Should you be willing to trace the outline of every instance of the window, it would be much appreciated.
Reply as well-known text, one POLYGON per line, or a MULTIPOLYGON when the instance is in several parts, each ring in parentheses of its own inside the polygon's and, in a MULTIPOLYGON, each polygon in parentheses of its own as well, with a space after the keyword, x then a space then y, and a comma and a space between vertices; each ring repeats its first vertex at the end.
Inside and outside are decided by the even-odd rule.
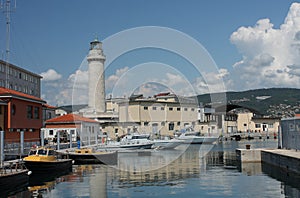
POLYGON ((174 130, 174 123, 169 123, 169 130, 174 130))
POLYGON ((180 122, 177 122, 177 126, 180 126, 180 122))
POLYGON ((53 135, 53 130, 49 130, 49 135, 53 135))
POLYGON ((144 126, 148 126, 149 124, 149 122, 144 122, 144 126))
POLYGON ((177 111, 180 111, 182 109, 179 107, 177 107, 177 111))
POLYGON ((257 124, 256 122, 255 127, 256 128, 261 128, 261 124, 257 124))
POLYGON ((28 119, 32 119, 33 117, 33 112, 32 114, 33 108, 33 107, 28 105, 27 108, 27 117, 28 119))
POLYGON ((161 126, 165 126, 165 122, 161 122, 161 126))
POLYGON ((144 106, 144 110, 148 110, 148 107, 146 106, 144 106))
POLYGON ((12 106, 11 112, 13 116, 14 114, 15 116, 16 111, 16 107, 14 103, 12 106))
POLYGON ((164 110, 164 107, 161 107, 161 110, 164 110))
POLYGON ((269 124, 268 127, 269 128, 274 128, 273 124, 269 124))
POLYGON ((39 119, 39 107, 34 107, 34 119, 39 119))
POLYGON ((152 110, 156 110, 158 108, 154 106, 153 105, 152 110))
POLYGON ((192 108, 191 107, 191 111, 194 111, 196 109, 192 108))
POLYGON ((185 108, 184 107, 184 111, 187 111, 189 109, 185 108))
POLYGON ((169 107, 169 111, 173 111, 173 107, 169 107))

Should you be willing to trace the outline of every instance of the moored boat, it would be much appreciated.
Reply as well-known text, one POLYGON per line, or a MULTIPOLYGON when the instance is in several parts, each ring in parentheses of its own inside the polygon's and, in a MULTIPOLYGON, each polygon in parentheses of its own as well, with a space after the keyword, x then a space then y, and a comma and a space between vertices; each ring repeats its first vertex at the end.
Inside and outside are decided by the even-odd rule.
POLYGON ((183 143, 194 144, 211 144, 217 141, 219 137, 218 136, 208 135, 204 135, 199 132, 195 131, 191 129, 190 129, 183 131, 181 135, 177 138, 180 140, 182 140, 185 142, 183 143))
POLYGON ((156 139, 152 141, 153 145, 152 148, 159 149, 173 149, 179 145, 184 143, 184 141, 183 140, 175 139, 156 139))
POLYGON ((83 148, 79 149, 75 149, 75 151, 66 151, 65 156, 66 154, 69 158, 74 160, 75 162, 75 164, 102 164, 113 165, 117 164, 118 158, 118 152, 116 151, 96 151, 91 148, 83 148))
POLYGON ((151 149, 153 144, 153 143, 150 139, 150 135, 148 134, 141 134, 135 133, 133 134, 129 134, 123 137, 120 143, 120 148, 133 149, 151 149))
POLYGON ((10 163, 12 164, 6 166, 2 166, 0 169, 0 188, 1 196, 6 197, 15 193, 22 190, 28 186, 30 172, 20 163, 10 163))
POLYGON ((38 147, 36 148, 32 148, 29 153, 28 157, 25 157, 23 160, 25 164, 25 165, 33 174, 37 174, 48 173, 54 171, 61 173, 67 173, 71 171, 72 169, 72 159, 58 159, 55 154, 55 152, 52 148, 38 147))

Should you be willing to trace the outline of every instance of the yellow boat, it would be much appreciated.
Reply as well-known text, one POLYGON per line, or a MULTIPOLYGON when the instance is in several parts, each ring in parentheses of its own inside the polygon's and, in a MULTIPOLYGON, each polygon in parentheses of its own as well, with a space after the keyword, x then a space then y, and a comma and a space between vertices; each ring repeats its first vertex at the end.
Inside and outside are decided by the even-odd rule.
POLYGON ((57 159, 54 149, 50 148, 40 147, 35 147, 37 148, 32 148, 29 153, 28 156, 23 159, 24 162, 26 167, 34 174, 49 173, 53 173, 53 172, 61 174, 62 173, 66 173, 71 171, 72 169, 72 159, 57 159))

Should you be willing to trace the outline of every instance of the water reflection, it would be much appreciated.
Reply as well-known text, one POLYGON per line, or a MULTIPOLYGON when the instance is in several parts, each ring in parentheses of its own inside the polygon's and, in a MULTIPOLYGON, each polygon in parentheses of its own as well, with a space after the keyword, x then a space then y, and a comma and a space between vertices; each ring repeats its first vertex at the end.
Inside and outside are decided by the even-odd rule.
MULTIPOLYGON (((204 147, 197 145, 192 145, 184 150, 169 150, 145 152, 135 152, 119 153, 119 164, 114 166, 96 165, 74 165, 71 173, 48 182, 44 182, 38 190, 40 197, 141 197, 166 197, 171 195, 174 197, 193 197, 201 195, 201 197, 251 197, 255 197, 259 195, 269 197, 282 195, 280 191, 289 196, 297 197, 299 194, 299 188, 295 187, 298 177, 294 178, 292 184, 289 180, 280 180, 282 183, 282 190, 279 182, 275 179, 278 175, 272 176, 273 168, 269 170, 272 174, 269 174, 265 168, 258 163, 239 164, 236 160, 235 148, 243 148, 247 142, 226 142, 223 144, 211 145, 204 147)), ((251 142, 252 147, 261 147, 266 142, 251 142)))
POLYGON ((172 181, 176 181, 188 178, 199 177, 199 174, 206 171, 207 164, 219 164, 222 157, 219 152, 212 152, 207 158, 207 153, 212 150, 215 145, 207 145, 207 147, 203 146, 193 145, 186 149, 186 151, 182 153, 181 151, 175 150, 152 152, 150 156, 139 156, 135 153, 131 153, 119 154, 120 158, 118 168, 116 171, 118 173, 114 175, 113 181, 117 183, 119 187, 141 186, 148 185, 172 185, 172 181))
POLYGON ((300 175, 292 172, 287 172, 280 168, 266 163, 262 163, 262 169, 264 173, 277 180, 282 182, 281 189, 282 189, 282 193, 285 194, 286 197, 300 197, 300 188, 299 183, 300 179, 300 175))
POLYGON ((43 197, 43 195, 47 194, 53 190, 58 183, 64 182, 68 180, 68 176, 66 173, 50 172, 49 173, 39 174, 34 174, 30 175, 29 182, 28 191, 31 195, 33 197, 43 197))

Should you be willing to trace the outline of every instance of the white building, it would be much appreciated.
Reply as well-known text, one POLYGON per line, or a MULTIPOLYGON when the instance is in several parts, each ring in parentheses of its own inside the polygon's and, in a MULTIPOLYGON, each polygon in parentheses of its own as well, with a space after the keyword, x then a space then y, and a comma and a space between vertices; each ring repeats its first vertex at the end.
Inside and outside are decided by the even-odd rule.
POLYGON ((52 141, 55 136, 60 132, 61 133, 67 133, 69 137, 67 138, 73 141, 76 141, 77 137, 81 137, 80 138, 82 142, 87 144, 96 143, 98 135, 100 135, 100 123, 94 120, 87 118, 85 118, 75 114, 67 114, 62 116, 54 118, 47 120, 45 124, 45 128, 40 129, 42 130, 44 134, 44 138, 49 140, 52 141))

